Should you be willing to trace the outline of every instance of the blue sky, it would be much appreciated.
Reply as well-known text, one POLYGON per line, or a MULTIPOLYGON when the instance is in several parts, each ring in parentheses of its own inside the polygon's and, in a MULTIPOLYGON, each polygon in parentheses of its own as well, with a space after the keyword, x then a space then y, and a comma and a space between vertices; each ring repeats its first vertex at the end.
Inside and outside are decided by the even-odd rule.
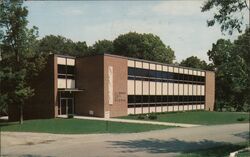
POLYGON ((206 24, 206 20, 212 17, 212 13, 201 13, 200 8, 204 1, 192 0, 194 1, 175 1, 26 1, 24 4, 28 7, 29 13, 28 18, 30 26, 36 25, 39 29, 39 34, 40 38, 50 34, 57 35, 61 35, 71 39, 74 41, 86 41, 88 45, 92 45, 96 41, 104 39, 112 40, 116 38, 117 36, 131 31, 141 33, 152 33, 159 36, 165 44, 170 46, 175 52, 176 60, 180 61, 190 56, 195 55, 202 59, 208 61, 207 52, 212 47, 212 43, 216 42, 220 38, 224 38, 234 40, 238 34, 236 33, 232 36, 223 36, 220 31, 220 27, 218 26, 208 28, 206 24))

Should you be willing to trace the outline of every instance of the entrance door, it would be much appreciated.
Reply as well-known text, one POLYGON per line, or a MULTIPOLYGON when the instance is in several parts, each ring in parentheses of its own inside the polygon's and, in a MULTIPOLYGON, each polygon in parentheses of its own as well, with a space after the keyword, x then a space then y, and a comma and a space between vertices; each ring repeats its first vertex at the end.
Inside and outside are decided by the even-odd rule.
POLYGON ((75 113, 74 112, 74 103, 73 98, 60 98, 60 105, 59 112, 60 110, 59 114, 61 115, 66 115, 75 113))
POLYGON ((73 114, 74 113, 73 110, 73 100, 74 99, 71 98, 67 99, 67 111, 68 113, 66 114, 73 114))

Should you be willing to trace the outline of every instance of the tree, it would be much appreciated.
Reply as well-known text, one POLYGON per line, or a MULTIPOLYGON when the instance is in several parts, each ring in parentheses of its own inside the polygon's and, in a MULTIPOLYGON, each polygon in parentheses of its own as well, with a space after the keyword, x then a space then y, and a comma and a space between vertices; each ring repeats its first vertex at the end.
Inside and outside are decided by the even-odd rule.
POLYGON ((214 26, 214 25, 216 22, 220 24, 221 26, 221 31, 224 32, 229 31, 227 32, 231 35, 235 29, 239 32, 241 33, 242 32, 242 28, 244 16, 244 11, 249 12, 250 10, 250 9, 247 3, 247 0, 207 0, 202 7, 201 11, 203 12, 211 10, 215 7, 216 8, 214 14, 213 19, 208 20, 207 22, 208 26, 214 26))
POLYGON ((75 56, 82 56, 86 55, 88 51, 88 47, 86 43, 87 42, 78 42, 74 43, 71 39, 68 39, 62 36, 59 36, 49 35, 47 36, 46 36, 39 41, 38 47, 38 51, 45 55, 52 54, 72 55, 75 56))
MULTIPOLYGON (((208 53, 209 58, 213 63, 216 70, 216 108, 220 110, 225 107, 233 107, 237 111, 244 110, 244 107, 249 105, 249 80, 250 82, 249 75, 249 64, 247 59, 241 51, 240 49, 241 45, 237 44, 241 39, 242 41, 242 36, 246 38, 246 35, 242 35, 233 43, 228 40, 221 39, 217 41, 217 43, 212 45, 212 50, 209 50, 208 53)), ((243 49, 246 51, 249 53, 249 49, 243 49)))
POLYGON ((0 69, 1 91, 0 99, 1 103, 1 106, 6 105, 18 105, 20 110, 20 123, 23 124, 23 106, 26 100, 30 98, 34 94, 34 90, 29 86, 29 82, 33 77, 37 76, 39 70, 43 67, 44 63, 44 59, 34 52, 34 47, 32 46, 36 44, 36 40, 38 33, 36 26, 29 30, 27 27, 28 22, 27 18, 28 12, 27 8, 22 6, 23 1, 17 0, 5 0, 0 3, 0 22, 1 34, 0 38, 1 54, 0 69))
POLYGON ((196 56, 192 56, 187 58, 186 59, 181 61, 180 65, 182 66, 196 68, 207 70, 209 70, 208 64, 203 60, 201 60, 197 57, 196 56))
POLYGON ((129 32, 129 33, 118 36, 113 42, 114 48, 114 54, 121 55, 129 57, 134 57, 136 58, 149 60, 167 63, 172 63, 175 58, 174 51, 168 46, 166 47, 165 45, 158 36, 152 34, 148 34, 144 33, 145 34, 141 34, 134 32, 129 32))
POLYGON ((114 51, 113 42, 108 40, 99 40, 92 46, 88 48, 91 50, 89 50, 91 54, 100 54, 107 53, 112 54, 114 51))
POLYGON ((237 40, 234 41, 235 49, 236 52, 239 57, 240 55, 240 57, 246 66, 246 70, 245 68, 244 71, 246 74, 247 75, 246 78, 247 86, 246 84, 244 92, 244 96, 246 99, 246 106, 248 107, 247 110, 250 111, 250 28, 246 29, 244 34, 240 35, 237 40))
POLYGON ((89 54, 89 52, 88 47, 85 41, 83 42, 79 41, 74 43, 73 52, 71 54, 75 56, 85 56, 89 54))

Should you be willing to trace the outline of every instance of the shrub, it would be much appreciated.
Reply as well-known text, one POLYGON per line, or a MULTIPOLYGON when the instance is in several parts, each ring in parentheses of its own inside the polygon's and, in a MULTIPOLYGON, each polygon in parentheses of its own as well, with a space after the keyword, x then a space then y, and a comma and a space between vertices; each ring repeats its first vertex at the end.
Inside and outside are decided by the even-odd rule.
POLYGON ((140 119, 145 119, 145 116, 141 114, 140 115, 139 114, 137 118, 140 119))
POLYGON ((152 120, 156 120, 157 119, 157 115, 155 113, 151 113, 148 115, 148 119, 152 120))
POLYGON ((66 117, 70 118, 74 118, 74 115, 72 114, 68 114, 68 116, 66 117))
POLYGON ((241 117, 237 118, 237 121, 244 121, 246 119, 244 117, 241 117))

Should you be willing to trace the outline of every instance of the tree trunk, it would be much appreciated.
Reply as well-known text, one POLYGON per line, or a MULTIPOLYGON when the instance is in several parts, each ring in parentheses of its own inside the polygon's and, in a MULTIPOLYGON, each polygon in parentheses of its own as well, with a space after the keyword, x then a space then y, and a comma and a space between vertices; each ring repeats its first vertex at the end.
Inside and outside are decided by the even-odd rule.
POLYGON ((20 105, 20 119, 19 123, 22 124, 23 124, 23 105, 20 105))

